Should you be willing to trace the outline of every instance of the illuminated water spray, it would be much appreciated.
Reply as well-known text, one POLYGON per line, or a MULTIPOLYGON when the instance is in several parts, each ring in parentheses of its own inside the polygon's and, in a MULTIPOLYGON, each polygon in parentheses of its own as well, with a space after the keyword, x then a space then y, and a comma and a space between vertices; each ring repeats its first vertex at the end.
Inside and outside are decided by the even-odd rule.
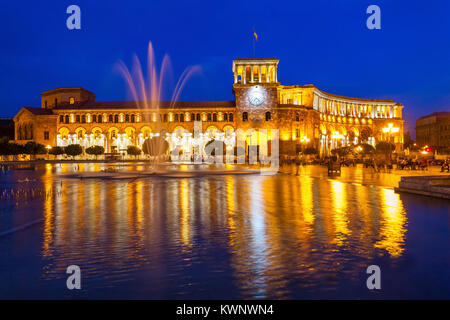
MULTIPOLYGON (((150 110, 157 115, 156 119, 151 119, 156 122, 156 131, 159 132, 161 128, 161 120, 159 116, 159 112, 160 105, 163 100, 163 93, 167 91, 168 81, 171 77, 172 71, 169 55, 165 54, 162 61, 159 72, 156 66, 155 56, 151 40, 148 45, 147 72, 145 76, 141 63, 136 55, 133 56, 133 65, 131 71, 123 61, 119 61, 117 68, 124 78, 128 89, 137 107, 146 110, 150 110)), ((174 108, 182 90, 190 77, 195 74, 199 74, 202 69, 198 66, 189 66, 182 72, 170 97, 170 101, 169 108, 174 108)), ((155 142, 146 146, 153 148, 155 142)), ((157 132, 155 135, 158 136, 157 132)))
MULTIPOLYGON (((165 54, 161 64, 159 75, 155 61, 155 56, 151 40, 148 45, 147 74, 145 78, 141 63, 136 55, 133 56, 133 66, 131 72, 123 61, 119 61, 117 66, 122 75, 123 75, 133 99, 136 103, 136 106, 140 108, 158 110, 162 99, 163 90, 164 82, 171 72, 171 64, 169 56, 165 54)), ((179 78, 170 98, 171 103, 169 107, 173 108, 187 80, 195 73, 200 73, 201 69, 199 66, 188 66, 183 72, 179 78)))

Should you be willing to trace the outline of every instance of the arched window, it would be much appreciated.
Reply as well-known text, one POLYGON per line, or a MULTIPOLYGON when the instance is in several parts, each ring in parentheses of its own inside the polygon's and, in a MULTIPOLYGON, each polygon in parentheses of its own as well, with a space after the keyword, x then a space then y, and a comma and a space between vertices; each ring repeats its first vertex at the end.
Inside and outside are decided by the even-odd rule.
POLYGON ((163 117, 163 122, 168 122, 168 114, 164 114, 163 117))
POLYGON ((233 118, 233 113, 230 113, 228 118, 229 120, 229 122, 233 122, 234 120, 233 121, 234 116, 233 118))
POLYGON ((86 116, 84 115, 82 115, 81 120, 82 123, 85 123, 86 121, 86 116))
POLYGON ((175 119, 174 120, 175 122, 179 122, 179 115, 177 114, 175 114, 175 119))
POLYGON ((135 116, 133 113, 131 116, 131 122, 134 123, 135 121, 135 116))
POLYGON ((125 122, 129 122, 130 118, 128 114, 126 114, 125 117, 125 122))
POLYGON ((97 122, 97 115, 93 115, 92 118, 92 122, 95 123, 97 122))
POLYGON ((227 122, 228 120, 228 114, 226 113, 224 113, 223 117, 223 121, 227 122))
POLYGON ((64 123, 64 115, 60 115, 60 123, 64 123))
POLYGON ((113 122, 113 115, 109 115, 109 120, 107 121, 112 122, 113 122))
POLYGON ((196 121, 201 121, 201 117, 200 113, 197 113, 196 117, 196 121))
POLYGON ((65 121, 63 122, 68 123, 69 123, 69 115, 65 115, 65 121))
POLYGON ((265 115, 265 120, 267 121, 271 121, 271 113, 270 112, 266 112, 265 115))
POLYGON ((207 121, 210 122, 211 122, 211 115, 209 112, 207 115, 207 121))
POLYGON ((190 119, 192 122, 195 121, 195 115, 196 114, 192 113, 190 119))
POLYGON ((180 122, 184 122, 184 114, 180 114, 180 122))
POLYGON ((102 123, 102 115, 98 115, 97 120, 98 123, 102 123))
POLYGON ((94 131, 94 138, 100 138, 101 132, 101 131, 97 129, 97 130, 94 131))
POLYGON ((248 120, 248 113, 247 112, 243 112, 242 116, 242 120, 243 122, 247 122, 248 120))
POLYGON ((114 115, 114 122, 117 123, 119 122, 119 117, 116 113, 116 115, 114 115))
POLYGON ((213 122, 217 122, 217 115, 215 112, 213 115, 213 122))
POLYGON ((80 115, 76 115, 76 123, 80 123, 80 115))

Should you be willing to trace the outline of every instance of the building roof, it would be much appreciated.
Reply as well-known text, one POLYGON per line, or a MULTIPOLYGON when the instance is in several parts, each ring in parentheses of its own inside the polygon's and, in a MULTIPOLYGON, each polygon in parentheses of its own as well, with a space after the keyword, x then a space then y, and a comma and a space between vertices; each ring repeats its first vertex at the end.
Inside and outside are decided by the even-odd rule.
POLYGON ((42 108, 40 107, 24 107, 24 109, 34 114, 35 115, 51 115, 54 113, 51 110, 42 108))
POLYGON ((258 60, 279 60, 276 58, 235 58, 234 61, 237 61, 241 60, 245 61, 258 60))
MULTIPOLYGON (((89 101, 82 103, 73 105, 69 105, 53 108, 58 110, 71 109, 131 109, 144 108, 146 104, 142 101, 134 102, 136 101, 89 101)), ((159 101, 159 109, 176 109, 189 108, 193 109, 198 108, 235 108, 235 101, 178 101, 174 102, 170 101, 159 101)), ((147 101, 147 105, 151 106, 151 103, 147 101)))
POLYGON ((43 91, 41 94, 41 96, 47 95, 59 92, 66 92, 70 91, 79 90, 93 94, 92 92, 81 87, 58 87, 60 88, 50 89, 52 90, 43 91))
POLYGON ((424 119, 426 118, 435 116, 440 117, 448 117, 450 116, 450 112, 433 112, 433 113, 423 116, 417 119, 418 120, 424 119))

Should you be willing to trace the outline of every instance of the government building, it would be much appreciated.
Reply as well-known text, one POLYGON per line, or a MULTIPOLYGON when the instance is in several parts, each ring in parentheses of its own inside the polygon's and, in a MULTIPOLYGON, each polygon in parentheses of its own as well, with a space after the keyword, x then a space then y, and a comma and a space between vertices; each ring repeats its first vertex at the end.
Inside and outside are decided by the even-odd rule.
POLYGON ((258 133, 262 129, 279 129, 279 154, 293 155, 307 147, 315 147, 322 156, 329 155, 332 149, 365 142, 374 146, 381 141, 395 142, 397 153, 403 150, 403 134, 402 105, 391 100, 383 100, 356 98, 327 93, 312 85, 299 85, 285 86, 280 83, 277 74, 279 61, 275 58, 235 59, 232 66, 234 77, 233 89, 234 101, 160 101, 155 108, 144 108, 141 101, 97 101, 94 93, 80 87, 62 87, 41 93, 41 107, 23 107, 14 118, 16 143, 25 143, 32 140, 49 147, 79 144, 85 148, 95 145, 103 146, 107 153, 123 152, 130 145, 141 147, 145 140, 157 135, 165 136, 171 149, 178 148, 187 156, 213 139, 224 141, 228 149, 235 146, 237 128, 250 132, 246 137, 246 146, 271 142, 270 132, 264 141, 258 133), (198 137, 193 136, 194 126, 202 132, 198 137))
POLYGON ((416 141, 419 146, 423 146, 427 145, 440 152, 450 152, 450 112, 434 112, 434 113, 421 117, 416 121, 416 141))

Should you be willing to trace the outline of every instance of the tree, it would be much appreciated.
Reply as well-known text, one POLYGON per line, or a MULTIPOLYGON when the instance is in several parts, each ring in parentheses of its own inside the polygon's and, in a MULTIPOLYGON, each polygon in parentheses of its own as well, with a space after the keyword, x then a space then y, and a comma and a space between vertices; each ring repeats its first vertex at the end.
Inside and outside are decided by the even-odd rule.
POLYGON ((142 153, 142 150, 135 146, 131 145, 130 144, 127 148, 127 154, 135 156, 135 158, 142 153))
POLYGON ((2 137, 0 140, 0 155, 8 155, 8 150, 9 138, 7 137, 2 137))
POLYGON ((409 130, 404 133, 404 146, 405 150, 407 148, 413 151, 417 151, 419 148, 415 143, 415 141, 411 138, 409 130))
POLYGON ((356 135, 355 134, 355 133, 352 129, 350 132, 349 130, 348 136, 350 143, 353 143, 356 135))
POLYGON ((15 143, 8 143, 6 147, 7 149, 7 150, 6 154, 11 155, 15 155, 24 154, 25 152, 25 150, 24 145, 19 144, 15 143))
POLYGON ((360 142, 367 142, 368 138, 371 136, 372 132, 370 128, 366 127, 362 128, 360 135, 360 142))
POLYGON ((395 145, 391 143, 383 141, 382 141, 378 143, 375 148, 376 152, 380 154, 388 154, 392 153, 395 149, 395 145))
POLYGON ((363 144, 359 144, 359 145, 355 147, 355 150, 361 147, 362 150, 361 151, 362 154, 372 154, 375 152, 375 148, 372 145, 364 143, 363 144))
POLYGON ((384 154, 387 162, 388 161, 390 164, 392 157, 392 153, 395 149, 395 145, 389 142, 382 141, 377 144, 375 149, 378 154, 384 154))
POLYGON ((65 153, 64 150, 64 148, 59 146, 54 146, 56 147, 52 147, 48 152, 49 154, 54 155, 54 156, 56 160, 56 156, 61 155, 65 153))
POLYGON ((104 154, 105 149, 103 148, 105 147, 95 145, 88 148, 87 147, 85 151, 87 154, 94 155, 97 160, 98 155, 104 154))
POLYGON ((82 154, 82 147, 78 144, 73 144, 66 146, 64 149, 65 153, 73 158, 78 155, 82 154))
POLYGON ((47 151, 44 145, 37 143, 33 141, 28 141, 24 146, 24 153, 27 154, 34 156, 38 154, 46 154, 47 152, 47 151))
POLYGON ((305 155, 310 155, 317 154, 319 153, 317 149, 313 147, 309 147, 307 148, 303 151, 304 156, 305 155))
POLYGON ((158 156, 163 155, 167 152, 169 148, 169 144, 168 143, 165 139, 160 136, 156 137, 154 137, 150 139, 146 139, 143 144, 142 148, 144 153, 151 156, 158 156))
POLYGON ((219 154, 221 151, 224 156, 226 152, 226 146, 224 142, 222 141, 213 139, 213 140, 208 141, 205 145, 205 151, 208 155, 209 152, 211 156, 215 156, 216 154, 216 150, 218 150, 219 154))
POLYGON ((338 148, 331 150, 331 153, 335 155, 336 154, 337 154, 341 157, 348 155, 350 152, 350 148, 348 147, 340 147, 342 148, 338 148))

